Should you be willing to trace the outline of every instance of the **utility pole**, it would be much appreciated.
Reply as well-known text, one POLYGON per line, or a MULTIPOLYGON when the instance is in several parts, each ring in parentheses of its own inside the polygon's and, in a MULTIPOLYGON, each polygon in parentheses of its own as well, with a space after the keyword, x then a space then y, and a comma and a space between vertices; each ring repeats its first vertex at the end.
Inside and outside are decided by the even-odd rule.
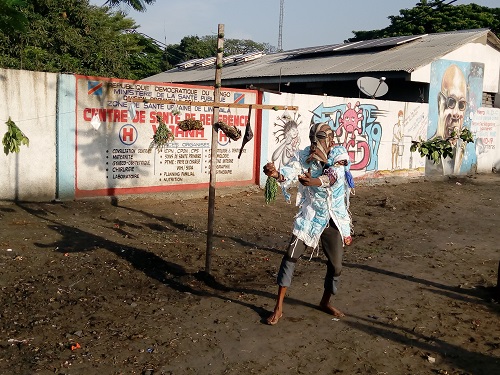
POLYGON ((284 7, 284 0, 280 0, 280 6, 279 25, 279 29, 278 46, 277 48, 279 53, 283 51, 282 44, 282 31, 283 27, 284 7))

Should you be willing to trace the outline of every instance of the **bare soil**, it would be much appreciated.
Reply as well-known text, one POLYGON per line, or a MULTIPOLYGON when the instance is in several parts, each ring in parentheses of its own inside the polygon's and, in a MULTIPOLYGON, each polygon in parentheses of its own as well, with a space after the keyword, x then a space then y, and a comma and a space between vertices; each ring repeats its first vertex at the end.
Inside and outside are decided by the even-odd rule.
POLYGON ((274 305, 276 273, 289 236, 296 208, 280 199, 266 206, 262 190, 255 188, 217 190, 213 241, 207 263, 207 243, 208 201, 206 195, 185 197, 179 195, 42 203, 0 203, 0 374, 396 374, 500 374, 500 307, 494 295, 500 257, 500 175, 494 174, 438 181, 417 180, 402 184, 387 182, 359 185, 351 201, 355 232, 353 245, 347 248, 339 293, 333 304, 347 315, 339 321, 316 308, 322 293, 325 266, 321 257, 301 258, 285 303, 284 316, 275 327, 264 324, 274 305))

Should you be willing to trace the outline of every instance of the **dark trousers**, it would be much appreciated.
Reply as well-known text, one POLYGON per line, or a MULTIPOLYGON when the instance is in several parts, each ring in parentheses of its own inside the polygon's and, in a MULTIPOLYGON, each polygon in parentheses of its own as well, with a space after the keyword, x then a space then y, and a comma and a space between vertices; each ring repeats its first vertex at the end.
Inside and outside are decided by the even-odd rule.
MULTIPOLYGON (((327 226, 320 237, 321 247, 327 259, 327 270, 324 281, 324 290, 336 295, 342 268, 343 244, 341 235, 334 223, 332 219, 330 219, 328 228, 327 226)), ((314 251, 314 249, 306 245, 300 240, 296 236, 292 236, 290 243, 284 256, 281 263, 277 278, 277 282, 279 286, 290 287, 296 263, 302 254, 314 251)))

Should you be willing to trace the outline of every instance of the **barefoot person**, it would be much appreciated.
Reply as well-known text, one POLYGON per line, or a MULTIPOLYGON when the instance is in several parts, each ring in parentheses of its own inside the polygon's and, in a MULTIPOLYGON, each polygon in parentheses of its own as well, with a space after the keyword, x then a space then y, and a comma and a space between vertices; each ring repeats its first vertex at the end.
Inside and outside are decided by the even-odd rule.
POLYGON ((277 324, 283 313, 283 302, 287 289, 290 285, 296 263, 302 254, 306 252, 312 253, 320 242, 327 259, 327 270, 324 282, 324 292, 319 305, 322 310, 340 318, 345 315, 330 304, 331 297, 336 294, 342 266, 343 246, 351 244, 351 219, 348 211, 350 190, 354 185, 349 171, 350 163, 346 149, 342 146, 334 146, 334 135, 329 125, 325 123, 311 125, 309 136, 311 144, 305 149, 297 152, 290 162, 277 170, 273 163, 267 163, 263 169, 265 174, 276 179, 280 184, 286 200, 290 202, 290 195, 287 190, 292 184, 298 181, 297 205, 300 209, 294 221, 292 238, 281 263, 277 278, 278 292, 275 309, 266 322, 272 325, 277 324))

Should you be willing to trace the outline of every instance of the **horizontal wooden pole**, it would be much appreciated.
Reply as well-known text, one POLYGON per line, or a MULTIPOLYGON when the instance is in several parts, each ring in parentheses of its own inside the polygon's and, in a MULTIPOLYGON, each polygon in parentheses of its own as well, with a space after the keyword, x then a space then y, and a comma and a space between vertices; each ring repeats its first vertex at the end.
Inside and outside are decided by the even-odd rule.
POLYGON ((235 103, 213 102, 184 101, 169 100, 161 99, 134 98, 124 98, 130 102, 139 102, 159 104, 172 104, 194 106, 224 107, 233 108, 246 108, 259 109, 282 110, 290 110, 294 111, 298 110, 298 106, 269 105, 265 104, 245 104, 235 103))

